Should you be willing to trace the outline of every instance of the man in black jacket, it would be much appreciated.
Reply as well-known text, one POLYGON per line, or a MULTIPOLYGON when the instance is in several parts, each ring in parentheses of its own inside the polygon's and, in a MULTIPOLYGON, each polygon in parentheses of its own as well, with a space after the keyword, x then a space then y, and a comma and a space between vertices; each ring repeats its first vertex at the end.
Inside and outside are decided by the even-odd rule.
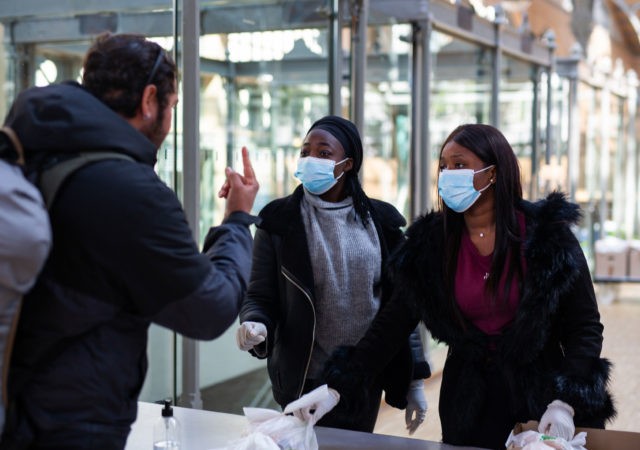
POLYGON ((38 164, 47 165, 52 154, 59 158, 99 151, 116 152, 127 158, 95 161, 74 173, 63 183, 50 210, 54 246, 41 276, 33 290, 25 298, 12 359, 9 386, 11 402, 1 448, 123 449, 132 423, 136 417, 137 399, 147 371, 146 351, 148 326, 153 322, 195 339, 212 339, 222 334, 235 319, 248 282, 252 241, 249 226, 255 219, 249 214, 259 187, 246 152, 243 148, 244 177, 228 168, 220 196, 226 198, 225 218, 220 226, 211 228, 205 240, 204 253, 198 251, 179 200, 154 172, 157 150, 169 131, 173 107, 177 101, 175 64, 160 46, 137 35, 100 35, 85 57, 82 85, 68 83, 27 90, 18 97, 5 121, 22 139, 25 148, 37 155, 38 164))

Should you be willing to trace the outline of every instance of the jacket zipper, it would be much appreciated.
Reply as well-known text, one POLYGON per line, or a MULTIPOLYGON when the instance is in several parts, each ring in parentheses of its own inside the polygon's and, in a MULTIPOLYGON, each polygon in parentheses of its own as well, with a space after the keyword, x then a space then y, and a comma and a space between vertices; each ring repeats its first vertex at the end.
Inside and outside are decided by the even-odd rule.
POLYGON ((316 317, 315 308, 312 300, 310 295, 304 287, 300 283, 296 281, 294 277, 286 268, 282 267, 281 271, 284 277, 303 293, 303 294, 308 301, 312 311, 313 315, 313 321, 312 334, 311 345, 309 349, 308 358, 306 363, 304 372, 297 396, 298 398, 301 397, 304 386, 304 382, 306 379, 310 363, 313 347, 315 340, 316 317))

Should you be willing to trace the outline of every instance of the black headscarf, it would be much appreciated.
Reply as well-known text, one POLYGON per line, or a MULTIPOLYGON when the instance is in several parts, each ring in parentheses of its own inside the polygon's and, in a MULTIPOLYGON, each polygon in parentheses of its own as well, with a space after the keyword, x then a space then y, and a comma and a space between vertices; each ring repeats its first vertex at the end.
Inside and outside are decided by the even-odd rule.
POLYGON ((318 128, 328 132, 340 142, 345 152, 345 156, 352 158, 354 162, 353 167, 354 172, 358 173, 361 167, 363 158, 363 148, 361 138, 358 130, 355 124, 348 120, 338 116, 330 115, 317 120, 310 128, 309 132, 314 129, 318 128))
POLYGON ((315 129, 321 129, 329 133, 340 142, 345 152, 345 157, 353 158, 353 168, 346 175, 345 186, 347 195, 352 196, 355 211, 360 218, 364 226, 368 223, 369 217, 369 201, 361 186, 358 174, 363 162, 363 148, 360 134, 355 124, 348 120, 338 116, 330 115, 317 120, 310 128, 308 133, 315 129))

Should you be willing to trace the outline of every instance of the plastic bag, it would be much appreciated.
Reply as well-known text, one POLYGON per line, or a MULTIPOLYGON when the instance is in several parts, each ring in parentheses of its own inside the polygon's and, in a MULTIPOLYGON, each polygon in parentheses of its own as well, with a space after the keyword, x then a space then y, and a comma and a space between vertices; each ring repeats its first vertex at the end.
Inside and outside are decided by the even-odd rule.
POLYGON ((305 422, 292 415, 288 415, 269 409, 245 407, 244 412, 249 422, 248 434, 244 437, 230 443, 227 446, 213 450, 318 450, 317 438, 311 422, 305 422))
POLYGON ((505 444, 508 449, 537 450, 548 450, 552 449, 565 450, 587 450, 584 446, 586 443, 586 432, 581 432, 575 435, 573 439, 570 441, 557 437, 548 436, 533 430, 529 430, 517 434, 511 433, 505 444))
POLYGON ((225 447, 212 450, 318 450, 318 444, 314 428, 315 418, 312 414, 309 420, 302 420, 294 415, 288 415, 300 411, 306 411, 326 399, 330 394, 326 385, 319 387, 286 406, 283 413, 270 409, 247 407, 243 408, 245 416, 248 420, 248 435, 238 440, 232 442, 225 447))
POLYGON ((233 441, 226 446, 221 448, 213 449, 211 450, 280 450, 280 447, 275 443, 271 437, 259 432, 254 432, 240 439, 233 441))
POLYGON ((313 427, 313 423, 303 421, 294 416, 288 415, 271 410, 259 408, 243 408, 245 415, 249 421, 249 426, 252 433, 261 433, 270 437, 277 445, 280 449, 287 450, 291 449, 310 450, 317 450, 318 446, 316 436, 313 427))

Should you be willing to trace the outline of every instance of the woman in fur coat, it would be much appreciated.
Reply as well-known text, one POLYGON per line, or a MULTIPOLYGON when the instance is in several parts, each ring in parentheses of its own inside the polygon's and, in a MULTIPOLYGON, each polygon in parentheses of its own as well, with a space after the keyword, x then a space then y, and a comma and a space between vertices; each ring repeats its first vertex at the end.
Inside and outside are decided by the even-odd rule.
POLYGON ((389 261, 395 288, 392 298, 357 346, 339 348, 325 367, 325 378, 342 395, 341 402, 355 409, 367 382, 395 351, 396 347, 421 319, 436 340, 446 343, 449 348, 442 379, 439 408, 444 443, 502 450, 514 423, 539 420, 539 431, 571 440, 575 426, 601 427, 616 413, 608 389, 610 362, 600 357, 603 331, 589 271, 583 252, 571 229, 581 219, 578 206, 567 202, 558 192, 534 203, 523 200, 518 161, 509 143, 496 128, 486 125, 471 124, 457 127, 441 146, 438 185, 441 209, 419 218, 407 231, 407 240, 389 261))

